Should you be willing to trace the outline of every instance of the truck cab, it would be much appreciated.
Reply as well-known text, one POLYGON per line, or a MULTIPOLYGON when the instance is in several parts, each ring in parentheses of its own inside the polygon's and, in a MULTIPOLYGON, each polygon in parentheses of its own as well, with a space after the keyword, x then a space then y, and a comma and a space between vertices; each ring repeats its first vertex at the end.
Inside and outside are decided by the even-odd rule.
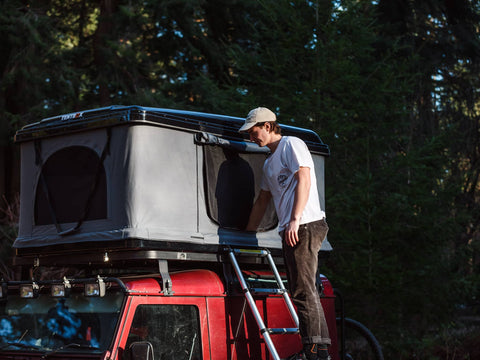
MULTIPOLYGON (((115 106, 56 116, 27 126, 17 132, 16 139, 21 149, 21 205, 19 233, 14 245, 15 251, 14 265, 20 269, 21 279, 2 279, 0 295, 0 359, 102 359, 106 360, 147 359, 223 360, 228 359, 283 359, 301 350, 302 346, 296 328, 295 318, 282 291, 262 291, 276 286, 287 287, 275 214, 272 206, 256 234, 243 231, 254 199, 258 193, 262 165, 269 151, 248 141, 237 131, 244 119, 229 116, 134 106, 115 106), (273 265, 262 256, 265 251, 273 261, 273 265), (245 293, 252 294, 253 307, 245 293), (242 251, 240 255, 232 255, 238 248, 242 251), (278 333, 270 329, 284 329, 278 333)), ((316 134, 305 129, 283 126, 282 133, 303 138, 314 158, 321 204, 324 208, 324 162, 330 151, 316 134)), ((331 334, 336 334, 335 296, 329 280, 319 273, 317 284, 331 334)), ((338 359, 337 336, 332 336, 331 359, 338 359)), ((327 238, 319 255, 324 257, 332 249, 327 238)))
MULTIPOLYGON (((156 359, 269 359, 269 351, 242 293, 234 281, 229 285, 215 271, 204 269, 192 269, 170 273, 171 286, 170 293, 164 291, 161 275, 141 275, 121 277, 73 278, 66 277, 62 280, 28 282, 24 281, 9 285, 8 291, 0 306, 0 359, 147 359, 145 353, 150 351, 156 359)), ((294 327, 295 325, 280 295, 257 295, 254 301, 269 327, 294 327)), ((281 334, 272 336, 279 357, 284 358, 301 350, 299 334, 281 334)), ((330 326, 335 324, 334 298, 332 289, 326 277, 320 277, 323 294, 322 303, 330 326)), ((245 276, 251 284, 263 282, 267 285, 273 280, 267 273, 254 271, 245 276)))

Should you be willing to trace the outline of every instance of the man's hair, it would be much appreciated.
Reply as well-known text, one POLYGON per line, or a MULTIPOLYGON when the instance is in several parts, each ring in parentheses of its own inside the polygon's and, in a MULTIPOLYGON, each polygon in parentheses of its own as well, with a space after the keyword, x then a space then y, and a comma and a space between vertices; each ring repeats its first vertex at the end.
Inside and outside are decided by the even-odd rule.
MULTIPOLYGON (((271 126, 272 130, 275 134, 280 134, 281 136, 281 128, 279 124, 275 121, 272 121, 268 122, 271 126)), ((257 124, 257 126, 259 126, 263 127, 267 122, 266 122, 261 123, 257 124)))

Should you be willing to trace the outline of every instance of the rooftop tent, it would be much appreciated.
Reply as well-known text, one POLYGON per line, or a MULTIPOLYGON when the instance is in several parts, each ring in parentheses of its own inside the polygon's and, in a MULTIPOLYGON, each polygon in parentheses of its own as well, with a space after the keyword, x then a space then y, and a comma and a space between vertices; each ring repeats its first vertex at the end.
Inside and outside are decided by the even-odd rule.
MULTIPOLYGON (((254 200, 259 191, 262 166, 269 150, 247 141, 237 131, 245 119, 219 115, 133 106, 114 106, 54 117, 26 126, 17 132, 16 139, 21 148, 21 204, 19 233, 14 245, 19 255, 62 248, 72 249, 76 247, 119 248, 188 249, 194 251, 215 252, 220 245, 257 246, 281 249, 281 242, 276 230, 277 222, 272 204, 261 225, 261 231, 256 234, 242 232, 254 200)), ((306 142, 314 158, 321 202, 324 207, 324 158, 329 155, 329 149, 313 131, 282 125, 282 134, 298 136, 306 142)), ((327 240, 322 250, 331 250, 327 240)))

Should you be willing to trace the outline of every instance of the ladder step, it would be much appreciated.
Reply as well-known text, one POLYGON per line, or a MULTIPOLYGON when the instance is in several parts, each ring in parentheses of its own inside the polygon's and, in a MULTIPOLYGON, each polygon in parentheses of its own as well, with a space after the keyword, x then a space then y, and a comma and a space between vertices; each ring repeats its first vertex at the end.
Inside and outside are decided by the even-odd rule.
POLYGON ((260 257, 267 256, 269 252, 265 250, 259 249, 233 249, 234 253, 238 255, 243 255, 256 256, 260 257))
POLYGON ((287 292, 287 290, 286 289, 274 288, 251 288, 249 289, 252 293, 261 294, 279 294, 281 295, 287 292))
POLYGON ((290 334, 296 334, 299 332, 298 328, 269 328, 268 327, 267 332, 273 335, 290 334))

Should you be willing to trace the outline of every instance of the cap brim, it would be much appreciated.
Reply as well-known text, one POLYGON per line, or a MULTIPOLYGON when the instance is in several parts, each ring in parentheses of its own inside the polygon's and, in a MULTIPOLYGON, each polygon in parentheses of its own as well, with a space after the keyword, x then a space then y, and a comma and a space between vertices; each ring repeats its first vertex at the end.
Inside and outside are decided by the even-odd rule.
POLYGON ((255 125, 257 124, 255 123, 246 123, 237 131, 240 132, 245 132, 251 128, 255 125))

